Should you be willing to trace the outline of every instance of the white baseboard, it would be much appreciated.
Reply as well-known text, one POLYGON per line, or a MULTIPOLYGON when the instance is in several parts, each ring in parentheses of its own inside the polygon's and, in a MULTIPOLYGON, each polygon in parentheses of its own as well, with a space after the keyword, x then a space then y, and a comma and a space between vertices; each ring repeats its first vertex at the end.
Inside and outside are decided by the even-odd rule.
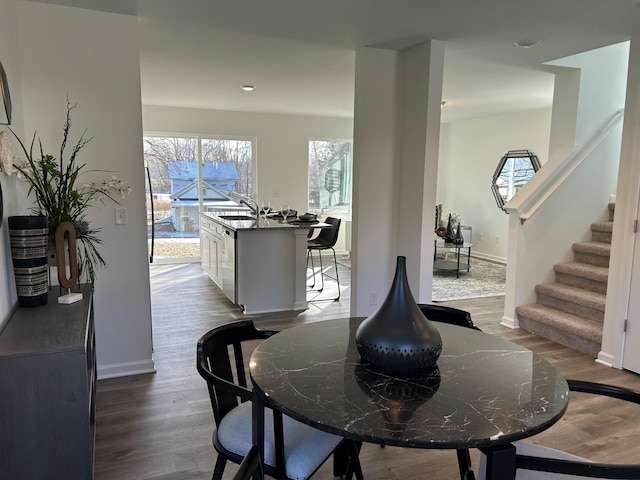
POLYGON ((614 366, 614 359, 613 355, 610 354, 602 351, 600 351, 596 360, 595 361, 600 364, 613 368, 614 366))
POLYGON ((504 264, 506 265, 507 261, 506 257, 501 257, 483 253, 479 252, 474 252, 472 249, 471 257, 490 261, 497 263, 504 264))
POLYGON ((134 375, 150 373, 156 373, 155 365, 153 359, 147 360, 106 365, 97 367, 97 376, 98 380, 134 375))
POLYGON ((501 321, 500 324, 508 328, 514 329, 519 328, 519 324, 518 320, 507 316, 503 316, 501 321))

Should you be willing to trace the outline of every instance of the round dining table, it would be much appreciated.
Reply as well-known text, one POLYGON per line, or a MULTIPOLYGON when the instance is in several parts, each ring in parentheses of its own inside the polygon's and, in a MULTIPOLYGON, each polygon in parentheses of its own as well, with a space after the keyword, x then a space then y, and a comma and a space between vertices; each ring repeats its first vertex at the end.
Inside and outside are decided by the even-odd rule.
MULTIPOLYGON (((250 373, 257 401, 304 423, 325 431, 358 441, 412 448, 447 449, 480 448, 488 457, 487 479, 513 478, 515 474, 515 452, 510 442, 531 436, 548 428, 560 419, 566 409, 569 397, 568 383, 554 366, 528 349, 496 336, 471 329, 433 321, 442 338, 443 348, 435 369, 408 377, 388 374, 374 369, 361 359, 356 347, 354 337, 358 326, 364 318, 353 317, 302 324, 282 331, 261 343, 253 352, 250 362, 250 373)), ((264 432, 258 430, 258 440, 264 432)))

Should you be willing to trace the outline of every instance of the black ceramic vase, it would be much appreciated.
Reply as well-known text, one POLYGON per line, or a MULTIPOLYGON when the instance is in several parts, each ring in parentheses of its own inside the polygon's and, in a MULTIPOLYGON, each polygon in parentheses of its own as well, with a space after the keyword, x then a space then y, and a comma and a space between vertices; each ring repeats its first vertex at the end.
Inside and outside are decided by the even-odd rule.
POLYGON ((452 243, 455 237, 455 233, 454 232, 452 223, 451 214, 449 214, 448 221, 446 229, 446 233, 444 237, 444 242, 447 243, 452 243))
POLYGON ((461 231, 461 226, 459 222, 458 225, 455 236, 453 240, 453 244, 458 245, 463 245, 464 243, 464 238, 461 231))
POLYGON ((390 291, 385 300, 376 312, 362 322, 356 332, 355 339, 357 348, 362 360, 378 370, 386 373, 402 375, 412 375, 424 373, 434 368, 442 349, 442 341, 439 332, 420 310, 411 293, 406 274, 406 257, 398 255, 395 276, 390 291))
POLYGON ((13 216, 8 218, 9 233, 15 281, 18 300, 19 305, 25 307, 34 307, 46 305, 48 300, 49 276, 47 256, 48 248, 48 220, 46 216, 13 216))

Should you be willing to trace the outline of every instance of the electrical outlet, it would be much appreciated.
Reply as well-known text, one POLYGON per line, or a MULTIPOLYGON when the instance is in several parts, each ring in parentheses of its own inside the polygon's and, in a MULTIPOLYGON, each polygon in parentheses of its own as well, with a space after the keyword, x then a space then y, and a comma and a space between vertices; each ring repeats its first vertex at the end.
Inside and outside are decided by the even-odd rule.
POLYGON ((377 292, 370 292, 369 299, 369 305, 372 306, 376 306, 378 303, 377 292))
POLYGON ((480 232, 482 233, 479 233, 479 241, 484 241, 484 233, 480 232))
POLYGON ((496 244, 500 244, 500 237, 498 234, 496 237, 496 244))
POLYGON ((274 197, 280 197, 280 190, 278 189, 274 189, 272 195, 274 197))
POLYGON ((126 225, 127 223, 127 213, 126 208, 122 207, 118 207, 116 208, 115 209, 115 224, 118 225, 126 225))

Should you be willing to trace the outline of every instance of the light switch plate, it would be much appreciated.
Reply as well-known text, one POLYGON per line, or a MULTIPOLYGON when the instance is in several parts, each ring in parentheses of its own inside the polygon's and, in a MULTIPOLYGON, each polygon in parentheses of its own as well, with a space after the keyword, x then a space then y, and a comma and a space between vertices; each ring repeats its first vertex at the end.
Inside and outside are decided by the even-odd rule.
POLYGON ((115 224, 118 225, 126 225, 127 223, 127 212, 125 207, 116 207, 115 210, 115 224))

